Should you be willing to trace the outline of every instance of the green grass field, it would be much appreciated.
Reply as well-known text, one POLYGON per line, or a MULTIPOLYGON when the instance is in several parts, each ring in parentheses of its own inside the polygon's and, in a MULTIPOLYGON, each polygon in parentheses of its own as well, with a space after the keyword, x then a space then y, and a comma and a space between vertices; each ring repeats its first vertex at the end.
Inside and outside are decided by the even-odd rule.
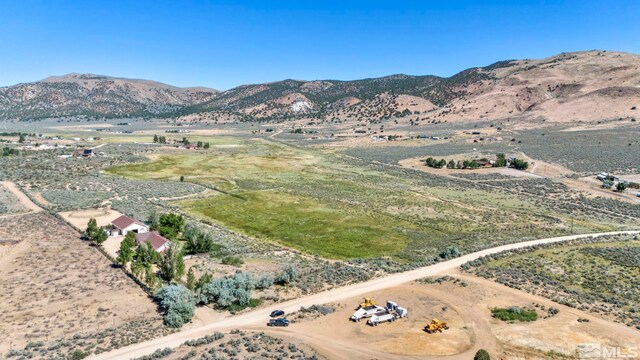
POLYGON ((185 210, 217 221, 231 228, 248 234, 257 238, 264 238, 281 243, 289 247, 330 258, 362 258, 391 255, 405 248, 408 238, 402 229, 414 227, 412 224, 399 222, 390 217, 373 212, 359 214, 351 213, 339 207, 327 205, 312 198, 297 196, 273 190, 243 192, 236 196, 222 195, 200 200, 183 201, 178 204, 185 210))
MULTIPOLYGON (((261 140, 238 139, 236 147, 220 147, 211 150, 185 153, 177 151, 154 156, 150 162, 111 167, 106 173, 140 179, 178 181, 182 175, 185 181, 216 188, 224 193, 210 198, 180 202, 175 204, 195 216, 207 219, 254 237, 272 241, 309 253, 337 259, 389 256, 400 261, 418 262, 433 259, 442 249, 455 245, 464 253, 502 242, 561 234, 567 217, 541 208, 533 199, 507 193, 464 186, 436 176, 393 169, 388 170, 349 163, 349 158, 316 149, 303 149, 261 140)), ((591 230, 590 225, 585 223, 585 228, 591 230)))

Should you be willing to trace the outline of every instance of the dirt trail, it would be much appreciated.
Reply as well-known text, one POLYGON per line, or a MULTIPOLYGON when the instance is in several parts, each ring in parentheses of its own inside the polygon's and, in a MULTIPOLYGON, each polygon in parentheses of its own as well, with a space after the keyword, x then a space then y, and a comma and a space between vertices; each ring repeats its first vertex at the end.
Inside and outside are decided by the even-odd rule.
POLYGON ((17 187, 16 184, 10 181, 0 181, 0 184, 13 193, 16 197, 22 204, 22 205, 28 209, 32 212, 39 212, 44 210, 38 206, 17 187))
POLYGON ((433 276, 448 271, 454 270, 466 262, 485 256, 508 250, 512 250, 537 245, 566 241, 593 236, 592 237, 621 234, 638 234, 640 231, 623 231, 577 235, 541 239, 505 245, 492 248, 465 255, 457 258, 421 268, 331 290, 269 306, 202 326, 192 328, 160 338, 137 344, 132 345, 90 357, 92 359, 128 359, 135 358, 150 354, 159 349, 169 347, 176 347, 188 340, 195 339, 208 335, 216 331, 247 328, 266 329, 265 323, 267 318, 266 314, 274 310, 279 309, 288 313, 296 311, 303 307, 309 307, 315 304, 322 304, 339 301, 372 292, 390 288, 428 276, 433 276))

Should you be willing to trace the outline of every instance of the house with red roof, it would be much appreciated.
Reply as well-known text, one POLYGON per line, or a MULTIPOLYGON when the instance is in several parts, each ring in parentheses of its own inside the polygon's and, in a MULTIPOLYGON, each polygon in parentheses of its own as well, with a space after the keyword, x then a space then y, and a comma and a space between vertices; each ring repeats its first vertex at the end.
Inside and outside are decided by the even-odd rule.
POLYGON ((106 230, 109 236, 125 236, 129 232, 133 232, 137 234, 145 233, 149 233, 149 227, 145 224, 132 218, 125 215, 121 215, 121 216, 111 222, 111 223, 106 230))
POLYGON ((171 244, 169 240, 160 235, 157 231, 153 231, 149 232, 139 233, 136 236, 136 241, 139 245, 143 245, 145 243, 150 243, 154 249, 158 252, 162 252, 166 250, 171 244))

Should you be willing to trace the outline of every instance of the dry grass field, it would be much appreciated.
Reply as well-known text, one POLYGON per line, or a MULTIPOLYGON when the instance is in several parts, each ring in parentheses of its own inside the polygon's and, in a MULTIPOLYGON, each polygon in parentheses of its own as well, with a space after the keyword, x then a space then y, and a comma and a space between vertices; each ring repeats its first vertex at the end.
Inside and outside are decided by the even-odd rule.
POLYGON ((45 213, 38 213, 0 219, 0 239, 20 241, 0 256, 0 311, 2 318, 0 325, 0 352, 5 352, 11 348, 19 348, 30 342, 46 342, 61 338, 70 338, 75 335, 99 331, 143 318, 148 318, 156 315, 156 307, 144 292, 119 269, 114 267, 99 251, 80 239, 79 233, 58 219, 45 213))

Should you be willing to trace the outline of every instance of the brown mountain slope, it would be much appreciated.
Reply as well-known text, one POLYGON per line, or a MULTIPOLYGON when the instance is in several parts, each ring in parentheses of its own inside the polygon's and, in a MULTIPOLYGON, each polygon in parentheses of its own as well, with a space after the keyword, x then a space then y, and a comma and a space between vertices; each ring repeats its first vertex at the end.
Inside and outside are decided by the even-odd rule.
POLYGON ((554 122, 577 121, 590 121, 638 116, 637 111, 631 109, 640 106, 640 56, 631 54, 600 51, 583 52, 563 54, 540 60, 526 60, 514 61, 493 70, 494 79, 484 81, 468 88, 466 94, 452 101, 447 113, 441 117, 450 120, 469 120, 483 118, 507 118, 519 115, 541 118, 554 122))
POLYGON ((39 82, 0 88, 0 119, 32 119, 63 116, 112 117, 150 116, 181 117, 190 121, 220 119, 231 119, 245 121, 284 121, 300 119, 340 122, 347 120, 374 122, 386 119, 409 117, 412 123, 517 118, 543 119, 550 122, 590 121, 637 117, 640 105, 640 55, 603 51, 587 51, 562 54, 539 60, 515 60, 503 61, 484 67, 467 69, 450 77, 395 75, 379 78, 350 81, 323 80, 313 81, 287 80, 265 84, 245 85, 222 92, 201 88, 178 88, 150 81, 113 78, 88 74, 71 74, 61 77, 51 77, 39 82))
POLYGON ((150 116, 162 114, 170 114, 184 107, 208 101, 215 97, 218 91, 205 88, 180 88, 152 81, 144 80, 117 78, 90 74, 72 74, 50 77, 38 82, 20 84, 0 89, 0 119, 33 119, 65 116, 112 117, 150 116))

